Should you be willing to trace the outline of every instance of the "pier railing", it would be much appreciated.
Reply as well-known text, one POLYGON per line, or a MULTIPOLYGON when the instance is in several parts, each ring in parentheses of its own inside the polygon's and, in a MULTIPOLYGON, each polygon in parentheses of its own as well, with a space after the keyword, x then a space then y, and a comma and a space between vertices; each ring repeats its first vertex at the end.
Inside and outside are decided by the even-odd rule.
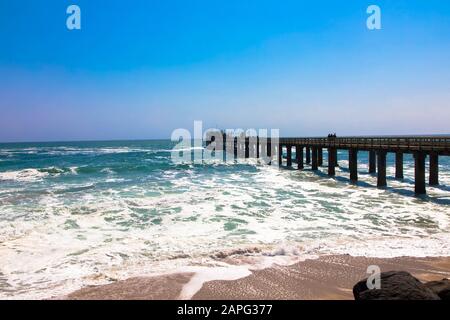
POLYGON ((356 148, 354 149, 364 150, 381 149, 389 151, 395 151, 412 152, 416 151, 435 152, 446 154, 450 154, 450 136, 434 136, 432 137, 349 137, 299 138, 280 138, 280 143, 286 145, 292 145, 326 147, 324 148, 331 147, 349 149, 356 148))

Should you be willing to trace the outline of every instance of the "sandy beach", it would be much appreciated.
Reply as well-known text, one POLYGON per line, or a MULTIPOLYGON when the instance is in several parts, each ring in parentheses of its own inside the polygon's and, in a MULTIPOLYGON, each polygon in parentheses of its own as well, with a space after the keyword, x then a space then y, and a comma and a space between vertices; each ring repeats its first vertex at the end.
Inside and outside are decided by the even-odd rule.
MULTIPOLYGON (((450 277, 450 257, 435 257, 419 258, 415 257, 377 258, 355 257, 348 255, 331 255, 299 262, 289 266, 275 266, 259 270, 253 270, 250 275, 236 280, 225 281, 221 280, 206 281, 196 293, 192 295, 191 299, 234 299, 238 300, 265 299, 283 299, 316 300, 329 299, 344 300, 353 299, 352 288, 358 281, 367 277, 366 271, 368 265, 378 265, 382 271, 400 270, 409 272, 422 281, 432 281, 450 277)), ((196 273, 188 272, 152 277, 136 277, 106 285, 87 287, 60 298, 82 300, 101 299, 179 299, 190 284, 196 273)))

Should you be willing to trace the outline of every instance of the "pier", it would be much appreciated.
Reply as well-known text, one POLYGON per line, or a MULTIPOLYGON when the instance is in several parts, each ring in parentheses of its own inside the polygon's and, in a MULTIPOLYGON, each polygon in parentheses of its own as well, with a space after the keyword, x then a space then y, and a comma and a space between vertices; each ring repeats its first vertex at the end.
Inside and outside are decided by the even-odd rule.
MULTIPOLYGON (((444 137, 347 137, 337 138, 333 137, 329 138, 279 138, 279 154, 286 147, 288 151, 287 156, 288 157, 293 146, 298 150, 307 149, 307 162, 309 150, 312 152, 311 169, 316 171, 322 164, 322 155, 323 149, 328 149, 328 176, 335 176, 335 167, 337 164, 337 150, 348 150, 350 181, 354 182, 358 181, 358 152, 366 150, 369 154, 368 172, 372 174, 377 173, 377 186, 382 188, 387 186, 386 172, 386 157, 387 153, 395 153, 395 179, 403 179, 403 157, 404 153, 413 154, 415 161, 415 194, 426 194, 425 163, 426 159, 429 158, 429 178, 428 182, 430 186, 439 185, 439 156, 450 156, 450 136, 444 137)), ((292 165, 288 158, 287 165, 292 165)), ((303 164, 298 168, 303 169, 303 164)), ((278 163, 281 167, 282 162, 278 163)))
POLYGON ((450 136, 409 136, 407 137, 349 137, 307 138, 278 138, 278 144, 272 142, 270 138, 252 137, 245 137, 229 139, 224 139, 223 149, 234 150, 235 159, 241 153, 245 158, 254 157, 258 158, 264 154, 270 158, 271 164, 275 155, 279 166, 283 166, 283 155, 286 154, 286 166, 291 167, 296 163, 299 170, 304 170, 306 165, 310 166, 311 170, 316 171, 323 165, 323 150, 327 149, 328 161, 327 165, 328 171, 328 176, 332 177, 336 175, 335 169, 338 165, 338 150, 344 150, 348 151, 349 169, 349 180, 354 183, 358 181, 358 153, 362 151, 368 152, 368 174, 377 174, 377 187, 382 188, 387 187, 386 166, 387 153, 395 153, 395 179, 404 179, 403 166, 403 154, 410 154, 414 155, 414 175, 415 193, 419 195, 426 194, 426 161, 429 160, 428 185, 433 186, 439 185, 439 157, 450 155, 450 136), (295 147, 296 156, 294 160, 291 153, 295 147))

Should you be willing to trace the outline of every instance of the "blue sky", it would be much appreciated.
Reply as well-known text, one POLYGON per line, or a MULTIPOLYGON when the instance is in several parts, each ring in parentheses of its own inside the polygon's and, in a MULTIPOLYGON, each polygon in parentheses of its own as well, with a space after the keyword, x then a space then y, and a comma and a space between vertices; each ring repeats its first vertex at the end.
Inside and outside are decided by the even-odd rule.
POLYGON ((316 136, 336 132, 341 135, 449 133, 450 109, 450 2, 438 0, 354 1, 289 1, 262 0, 254 1, 217 0, 106 1, 98 0, 44 1, 0 0, 0 141, 24 141, 169 138, 173 129, 181 127, 191 129, 195 120, 203 120, 206 127, 236 128, 279 128, 282 136, 316 136), (366 8, 371 4, 379 5, 382 11, 382 30, 369 31, 366 27, 366 8), (82 30, 69 31, 66 27, 66 8, 71 4, 80 5, 82 15, 82 30))

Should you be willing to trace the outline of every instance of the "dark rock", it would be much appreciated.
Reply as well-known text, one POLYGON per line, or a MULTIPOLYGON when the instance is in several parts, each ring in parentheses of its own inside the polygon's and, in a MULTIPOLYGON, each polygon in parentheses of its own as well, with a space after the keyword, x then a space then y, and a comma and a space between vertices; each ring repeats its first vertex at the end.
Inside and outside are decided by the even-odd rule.
POLYGON ((425 283, 424 285, 436 294, 443 300, 450 300, 450 280, 448 279, 442 279, 444 280, 437 281, 433 281, 425 283))
POLYGON ((355 300, 440 300, 439 296, 430 289, 428 288, 417 279, 407 272, 399 271, 392 271, 388 272, 382 272, 380 276, 381 282, 381 289, 368 289, 366 283, 367 283, 367 279, 361 281, 356 284, 353 289, 355 300))

